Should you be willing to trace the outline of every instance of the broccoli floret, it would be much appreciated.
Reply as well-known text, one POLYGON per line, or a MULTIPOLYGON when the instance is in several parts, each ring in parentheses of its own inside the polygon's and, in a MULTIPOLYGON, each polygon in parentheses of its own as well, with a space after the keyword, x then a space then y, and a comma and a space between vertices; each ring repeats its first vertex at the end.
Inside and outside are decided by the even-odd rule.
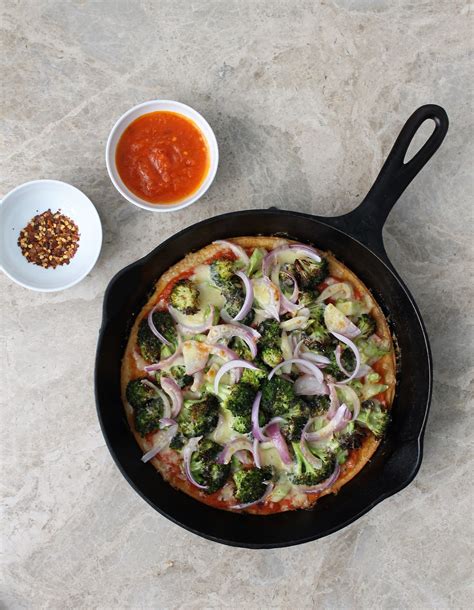
POLYGON ((207 486, 206 493, 210 494, 214 493, 224 485, 230 473, 230 464, 219 464, 216 460, 223 447, 211 440, 206 439, 200 443, 198 449, 193 455, 191 461, 191 471, 194 478, 199 484, 207 486))
POLYGON ((333 351, 338 341, 332 336, 322 322, 314 321, 307 331, 307 335, 304 340, 305 344, 309 349, 319 351, 326 355, 333 351))
POLYGON ((322 465, 319 469, 314 468, 305 458, 302 454, 300 444, 294 441, 292 445, 296 458, 296 464, 290 478, 295 485, 313 486, 318 484, 328 478, 334 470, 336 458, 332 452, 321 450, 317 451, 317 457, 321 459, 322 465))
POLYGON ((259 367, 257 370, 243 369, 241 379, 241 383, 245 383, 251 386, 257 391, 259 390, 262 384, 267 377, 267 371, 265 366, 260 363, 256 362, 255 365, 259 367))
POLYGON ((173 319, 170 314, 166 311, 155 311, 152 316, 153 322, 156 328, 166 339, 172 343, 175 343, 177 340, 177 334, 175 326, 173 319))
POLYGON ((376 332, 376 323, 373 317, 368 314, 363 314, 356 322, 357 326, 361 332, 357 339, 366 339, 370 336, 376 332))
POLYGON ((143 358, 149 362, 155 362, 160 360, 162 343, 152 332, 148 324, 147 318, 141 321, 141 322, 138 328, 137 337, 137 343, 143 358))
POLYGON ((289 411, 295 401, 295 396, 293 386, 291 382, 281 377, 275 376, 270 380, 266 380, 262 387, 262 393, 261 406, 264 412, 271 417, 276 416, 285 416, 289 411))
POLYGON ((223 405, 226 408, 235 416, 243 416, 251 414, 252 405, 256 396, 256 392, 252 386, 246 383, 241 382, 232 386, 228 394, 224 400, 223 405))
POLYGON ((283 362, 283 356, 281 348, 281 339, 279 323, 275 320, 269 320, 262 321, 258 328, 258 332, 262 335, 259 344, 260 356, 264 363, 272 368, 283 362))
POLYGON ((260 469, 256 468, 235 471, 233 477, 236 487, 235 496, 240 502, 245 503, 255 502, 263 496, 267 488, 267 484, 272 478, 273 474, 271 468, 265 467, 260 469))
POLYGON ((180 450, 183 448, 186 441, 182 434, 178 433, 173 437, 169 445, 170 448, 176 450, 180 450))
POLYGON ((380 402, 376 400, 367 400, 362 403, 360 411, 356 421, 360 425, 368 429, 373 433, 375 437, 380 438, 384 435, 388 425, 390 417, 389 411, 383 408, 380 402))
POLYGON ((142 383, 142 381, 146 380, 146 377, 142 377, 129 382, 126 389, 126 398, 128 402, 134 409, 138 409, 146 404, 150 400, 156 397, 156 392, 153 388, 146 384, 142 383))
POLYGON ((142 436, 144 436, 160 429, 160 420, 163 415, 163 403, 160 397, 155 397, 136 409, 134 413, 135 427, 136 431, 142 436))
POLYGON ((170 368, 170 372, 172 376, 178 385, 182 388, 192 385, 194 380, 192 376, 186 374, 184 365, 178 365, 170 368))
POLYGON ((286 422, 282 429, 283 434, 288 440, 293 441, 299 440, 301 437, 302 431, 308 420, 310 413, 309 407, 302 401, 298 400, 290 408, 288 412, 285 416, 286 422))
POLYGON ((329 409, 330 405, 330 400, 329 396, 325 395, 316 395, 312 396, 304 396, 303 399, 309 408, 311 417, 321 416, 326 414, 329 409))
POLYGON ((218 399, 213 395, 207 395, 204 399, 197 401, 185 401, 184 406, 179 416, 178 421, 182 433, 187 437, 191 437, 204 435, 212 431, 216 426, 218 421, 219 403, 218 399))
POLYGON ((240 359, 244 359, 248 361, 252 361, 252 355, 248 346, 240 337, 235 337, 229 345, 230 349, 236 352, 240 359))
POLYGON ((220 259, 212 262, 210 266, 210 270, 211 280, 219 287, 225 287, 227 283, 233 279, 235 271, 234 268, 234 261, 227 259, 220 259))
POLYGON ((326 259, 322 258, 321 262, 317 262, 313 260, 301 259, 297 259, 294 264, 294 271, 299 284, 303 288, 316 288, 319 284, 325 280, 329 272, 329 267, 326 259))
POLYGON ((251 432, 252 428, 251 415, 249 414, 234 417, 232 424, 232 428, 236 431, 242 434, 246 434, 251 432))
POLYGON ((308 290, 304 290, 299 293, 298 302, 302 306, 310 308, 314 308, 316 312, 320 310, 320 304, 316 304, 316 299, 318 295, 318 291, 308 290))
POLYGON ((170 295, 170 304, 176 309, 184 314, 189 315, 197 313, 199 309, 198 301, 199 299, 199 291, 190 279, 182 279, 175 283, 170 295))

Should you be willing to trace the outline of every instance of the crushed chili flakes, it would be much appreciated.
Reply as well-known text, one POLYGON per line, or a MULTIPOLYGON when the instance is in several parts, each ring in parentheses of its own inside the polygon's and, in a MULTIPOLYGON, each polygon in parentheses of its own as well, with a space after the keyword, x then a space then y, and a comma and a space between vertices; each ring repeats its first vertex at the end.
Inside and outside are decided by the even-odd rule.
POLYGON ((18 245, 28 262, 47 268, 55 268, 60 265, 68 264, 77 251, 80 237, 77 225, 68 217, 62 214, 59 209, 55 214, 49 209, 44 212, 35 216, 21 231, 18 240, 18 245))

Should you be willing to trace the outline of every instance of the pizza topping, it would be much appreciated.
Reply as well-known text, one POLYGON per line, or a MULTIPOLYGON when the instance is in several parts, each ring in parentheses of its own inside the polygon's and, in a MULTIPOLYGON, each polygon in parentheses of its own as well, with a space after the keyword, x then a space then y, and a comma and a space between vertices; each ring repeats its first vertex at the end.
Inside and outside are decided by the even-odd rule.
POLYGON ((209 330, 207 337, 207 342, 214 343, 223 339, 229 340, 235 337, 240 337, 247 345, 252 358, 257 357, 257 352, 256 337, 254 332, 243 327, 230 324, 225 324, 214 326, 209 330))
POLYGON ((165 430, 161 431, 154 435, 154 446, 142 456, 141 460, 145 463, 149 461, 156 456, 159 452, 168 447, 171 441, 176 435, 178 428, 177 423, 173 420, 162 418, 160 424, 162 428, 168 428, 165 430))
POLYGON ((173 319, 178 325, 180 331, 184 334, 196 334, 205 332, 211 328, 213 324, 215 315, 215 310, 213 305, 209 306, 207 314, 200 312, 191 316, 183 314, 170 305, 168 305, 168 309, 169 313, 173 319))
POLYGON ((172 289, 169 297, 171 306, 183 313, 187 315, 196 314, 199 310, 199 291, 192 281, 188 279, 181 279, 176 282, 172 289))
POLYGON ((168 320, 165 312, 157 312, 157 305, 148 313, 147 320, 150 329, 155 336, 164 344, 169 346, 176 338, 176 332, 173 325, 168 320), (170 337, 170 340, 158 330, 157 325, 170 337))
POLYGON ((223 240, 218 240, 212 243, 225 246, 228 249, 239 259, 243 262, 246 267, 249 263, 249 258, 247 254, 243 248, 232 242, 227 241, 223 240))
POLYGON ((222 257, 198 266, 189 279, 176 281, 167 301, 152 309, 148 317, 165 342, 161 340, 147 320, 138 327, 137 344, 148 363, 144 368, 147 373, 156 373, 164 393, 149 381, 127 389, 137 432, 154 431, 154 447, 161 447, 165 434, 171 450, 181 452, 187 480, 204 493, 211 494, 223 487, 219 497, 231 509, 241 510, 265 501, 278 502, 287 496, 294 502, 306 503, 304 494, 318 494, 332 486, 340 474, 340 468, 369 431, 379 438, 385 430, 388 420, 387 410, 376 398, 388 388, 376 363, 389 351, 390 343, 377 336, 377 324, 370 314, 372 301, 355 290, 351 283, 330 276, 326 258, 313 249, 299 244, 283 245, 269 252, 255 247, 250 258, 240 246, 230 247, 231 242, 221 242, 237 259, 222 257), (162 430, 165 415, 178 419, 175 423, 162 430), (232 496, 238 503, 231 505, 232 496))
POLYGON ((183 403, 183 397, 182 392, 180 388, 177 383, 173 379, 166 377, 161 377, 161 386, 164 391, 170 398, 172 402, 171 411, 171 417, 176 417, 179 413, 182 407, 183 403))

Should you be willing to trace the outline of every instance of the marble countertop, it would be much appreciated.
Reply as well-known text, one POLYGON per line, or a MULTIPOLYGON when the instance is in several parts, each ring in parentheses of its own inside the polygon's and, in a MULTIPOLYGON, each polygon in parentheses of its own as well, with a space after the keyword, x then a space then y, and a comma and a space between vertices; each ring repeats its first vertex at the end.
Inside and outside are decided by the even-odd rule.
POLYGON ((54 178, 70 182, 84 191, 96 205, 104 225, 104 245, 98 264, 81 284, 57 294, 31 293, 0 276, 1 334, 2 583, 0 597, 1 608, 346 608, 472 608, 472 438, 466 420, 472 409, 472 366, 466 357, 474 337, 468 309, 472 301, 472 147, 472 102, 468 53, 472 34, 468 3, 456 0, 343 0, 309 1, 261 0, 139 1, 3 0, 1 10, 2 63, 1 194, 30 179, 54 178), (426 434, 424 462, 414 483, 380 505, 351 526, 323 540, 288 549, 257 551, 229 548, 196 537, 156 514, 125 482, 108 453, 96 419, 92 372, 104 290, 114 273, 187 225, 225 211, 272 205, 329 216, 351 210, 369 188, 401 126, 416 107, 429 102, 445 106, 452 124, 443 147, 398 202, 387 222, 384 235, 388 254, 417 299, 431 339, 435 371, 433 400, 426 434), (104 162, 105 140, 116 119, 133 104, 160 97, 181 100, 201 111, 215 130, 222 154, 217 179, 205 199, 185 211, 164 215, 149 214, 123 201, 109 181, 104 162))

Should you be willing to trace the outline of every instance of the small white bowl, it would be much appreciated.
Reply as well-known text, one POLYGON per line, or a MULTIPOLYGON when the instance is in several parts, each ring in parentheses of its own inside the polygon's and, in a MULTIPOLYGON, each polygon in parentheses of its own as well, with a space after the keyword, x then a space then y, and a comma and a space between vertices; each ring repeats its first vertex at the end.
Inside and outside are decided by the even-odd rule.
POLYGON ((203 196, 214 180, 218 165, 219 156, 218 147, 214 132, 204 117, 191 107, 179 102, 170 100, 155 100, 142 103, 132 108, 122 115, 112 129, 107 141, 105 157, 107 169, 111 180, 118 192, 131 203, 144 209, 155 212, 166 212, 180 210, 190 205, 203 196), (159 203, 153 204, 139 197, 129 190, 122 180, 117 170, 115 158, 117 145, 125 129, 140 116, 157 111, 166 111, 180 114, 192 120, 198 127, 207 141, 210 158, 209 168, 206 177, 198 189, 187 197, 175 203, 163 204, 159 203))
POLYGON ((77 284, 92 270, 98 258, 102 243, 102 229, 99 216, 93 204, 82 192, 72 185, 57 180, 36 180, 20 185, 8 193, 0 203, 0 269, 14 281, 22 286, 33 290, 45 292, 59 291, 77 284), (68 265, 59 266, 54 269, 46 269, 27 261, 17 243, 20 232, 30 221, 35 216, 49 209, 53 212, 59 210, 74 221, 79 229, 80 237, 78 249, 68 265))

